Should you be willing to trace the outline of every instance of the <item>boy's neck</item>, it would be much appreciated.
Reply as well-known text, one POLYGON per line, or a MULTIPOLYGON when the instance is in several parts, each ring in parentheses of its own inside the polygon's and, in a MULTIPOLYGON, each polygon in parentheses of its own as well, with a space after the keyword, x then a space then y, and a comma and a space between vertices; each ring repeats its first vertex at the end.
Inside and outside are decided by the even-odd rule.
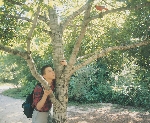
POLYGON ((52 82, 52 80, 45 80, 47 81, 50 86, 52 82))

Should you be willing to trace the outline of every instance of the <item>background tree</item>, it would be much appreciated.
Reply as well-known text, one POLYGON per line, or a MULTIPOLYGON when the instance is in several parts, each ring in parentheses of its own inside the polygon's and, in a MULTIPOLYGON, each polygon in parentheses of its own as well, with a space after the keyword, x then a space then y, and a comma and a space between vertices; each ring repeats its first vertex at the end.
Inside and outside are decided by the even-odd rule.
POLYGON ((142 46, 150 44, 148 33, 148 27, 147 29, 148 22, 146 18, 148 18, 149 8, 150 4, 147 0, 127 1, 111 1, 104 0, 100 1, 96 0, 80 1, 60 1, 62 0, 54 1, 33 1, 17 0, 19 1, 11 0, 5 0, 1 3, 1 17, 0 15, 1 22, 0 26, 1 31, 0 50, 19 56, 25 60, 32 74, 46 89, 50 89, 45 80, 38 73, 36 65, 39 62, 34 62, 34 57, 32 56, 37 56, 41 57, 45 54, 52 59, 56 74, 56 94, 51 94, 50 97, 54 105, 54 114, 55 122, 62 123, 67 122, 67 117, 68 89, 69 81, 72 74, 84 66, 99 58, 103 57, 107 55, 110 56, 111 52, 116 53, 121 50, 125 50, 142 46), (136 15, 133 14, 139 11, 139 15, 144 14, 145 19, 147 22, 135 23, 128 23, 124 22, 132 17, 132 22, 136 19, 136 15), (109 10, 103 11, 97 11, 94 6, 97 5, 105 4, 109 10), (135 30, 137 30, 135 27, 139 27, 139 24, 144 25, 143 30, 138 30, 140 32, 136 35, 134 35, 135 30), (60 61, 63 59, 68 59, 68 65, 65 67, 60 65, 60 61), (129 24, 134 28, 127 28, 129 24), (52 53, 52 55, 47 55, 48 53, 52 53))

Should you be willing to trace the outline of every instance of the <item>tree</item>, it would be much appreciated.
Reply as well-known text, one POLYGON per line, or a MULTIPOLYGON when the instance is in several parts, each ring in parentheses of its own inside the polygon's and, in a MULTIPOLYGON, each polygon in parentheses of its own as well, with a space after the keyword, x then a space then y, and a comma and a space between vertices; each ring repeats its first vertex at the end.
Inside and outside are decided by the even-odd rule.
MULTIPOLYGON (((109 16, 115 16, 120 13, 123 13, 126 17, 129 13, 124 13, 124 11, 128 10, 128 12, 141 11, 140 7, 141 8, 146 9, 150 6, 150 2, 143 1, 141 5, 139 0, 136 4, 132 5, 131 2, 123 1, 125 2, 114 1, 110 3, 106 1, 101 1, 101 5, 102 4, 106 4, 109 10, 100 12, 95 10, 94 6, 100 2, 95 0, 82 1, 74 1, 70 2, 64 1, 50 1, 48 0, 44 2, 42 1, 33 1, 17 0, 19 1, 11 0, 5 0, 1 5, 1 31, 0 50, 22 57, 27 63, 33 76, 47 89, 51 89, 47 84, 47 83, 37 71, 35 66, 37 66, 32 57, 33 52, 40 53, 40 51, 35 50, 35 45, 40 45, 39 41, 40 42, 44 43, 48 42, 48 46, 43 49, 48 50, 47 47, 51 47, 52 53, 53 63, 55 68, 56 74, 56 94, 51 94, 50 97, 54 105, 54 118, 56 123, 67 123, 67 115, 68 91, 68 86, 69 80, 72 74, 82 67, 85 66, 98 58, 104 57, 108 54, 113 51, 120 50, 125 50, 142 46, 150 43, 149 39, 143 40, 140 39, 136 40, 131 40, 131 37, 127 37, 130 39, 127 43, 123 41, 119 43, 115 42, 113 43, 109 41, 100 46, 100 42, 92 43, 93 49, 92 47, 90 51, 85 48, 86 52, 82 48, 82 43, 87 46, 88 43, 96 40, 100 40, 107 41, 107 36, 106 32, 97 29, 96 31, 100 33, 101 32, 100 36, 95 36, 93 37, 89 34, 92 33, 92 28, 91 24, 99 23, 102 21, 108 21, 109 16), (71 48, 69 54, 67 54, 65 49, 69 43, 69 41, 65 42, 65 36, 67 36, 67 32, 70 28, 70 23, 79 24, 74 27, 81 29, 76 31, 74 30, 72 34, 76 33, 79 37, 71 36, 67 38, 72 38, 72 43, 69 44, 73 47, 71 48), (61 66, 60 61, 65 58, 67 55, 68 63, 67 67, 61 66), (61 4, 64 8, 60 11, 64 12, 61 17, 61 14, 57 12, 61 4), (105 36, 105 40, 101 39, 104 38, 105 36), (90 28, 88 31, 88 26, 90 28), (104 32, 106 34, 101 34, 104 32), (87 42, 86 44, 83 41, 87 42), (107 16, 108 18, 104 18, 107 16)), ((99 27, 99 28, 104 30, 103 27, 99 27)))

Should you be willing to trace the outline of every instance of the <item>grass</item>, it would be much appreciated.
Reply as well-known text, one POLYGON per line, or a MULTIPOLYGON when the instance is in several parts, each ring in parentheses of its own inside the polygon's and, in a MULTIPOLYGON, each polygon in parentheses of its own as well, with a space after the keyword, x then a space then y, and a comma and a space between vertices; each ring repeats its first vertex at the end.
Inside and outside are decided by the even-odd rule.
POLYGON ((26 97, 22 96, 21 92, 21 88, 11 88, 2 92, 3 95, 11 97, 17 99, 21 99, 25 100, 25 98, 26 97))

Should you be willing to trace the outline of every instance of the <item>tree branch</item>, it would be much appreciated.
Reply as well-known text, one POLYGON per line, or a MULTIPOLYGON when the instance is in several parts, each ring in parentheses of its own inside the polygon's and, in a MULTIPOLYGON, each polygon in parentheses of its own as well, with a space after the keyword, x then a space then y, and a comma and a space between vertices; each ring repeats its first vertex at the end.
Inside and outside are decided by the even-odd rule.
POLYGON ((84 59, 88 58, 94 54, 95 53, 89 53, 91 54, 87 54, 83 56, 77 58, 77 61, 82 61, 84 59))
POLYGON ((132 44, 124 46, 119 46, 109 47, 104 49, 100 51, 94 51, 96 52, 92 53, 93 55, 87 59, 87 60, 83 62, 78 65, 74 66, 73 70, 69 72, 71 73, 67 76, 69 76, 72 75, 75 71, 83 67, 84 66, 85 66, 90 63, 94 60, 96 60, 98 58, 104 57, 105 56, 109 53, 113 51, 118 50, 118 51, 121 50, 126 50, 142 46, 150 44, 150 41, 144 41, 139 43, 133 44, 132 44))
POLYGON ((8 15, 5 17, 18 19, 24 20, 30 22, 32 22, 32 20, 26 17, 23 17, 11 15, 8 15))
POLYGON ((77 40, 75 45, 74 46, 71 56, 69 61, 69 65, 71 65, 71 66, 76 62, 76 58, 79 51, 82 39, 83 39, 86 32, 86 28, 89 22, 90 21, 86 21, 88 20, 86 19, 90 17, 90 13, 92 5, 91 1, 90 3, 89 1, 87 9, 85 12, 84 18, 82 23, 81 30, 80 34, 77 40))
MULTIPOLYGON (((30 22, 34 21, 26 17, 16 16, 12 15, 8 15, 5 17, 18 19, 24 20, 30 22)), ((39 14, 38 19, 42 21, 48 25, 49 25, 49 19, 41 15, 40 16, 39 14)))
POLYGON ((27 59, 27 57, 28 53, 26 51, 22 51, 22 52, 18 50, 14 49, 12 49, 9 47, 3 46, 5 45, 0 44, 0 50, 7 52, 7 53, 11 53, 11 54, 19 56, 25 59, 27 59))
POLYGON ((33 23, 31 28, 27 36, 27 51, 30 52, 30 44, 32 35, 37 23, 37 21, 40 11, 40 7, 38 5, 37 9, 37 13, 36 11, 35 16, 32 22, 33 23))
POLYGON ((64 30, 73 19, 85 10, 87 10, 88 7, 90 3, 94 1, 95 0, 88 0, 88 2, 79 9, 71 14, 71 15, 68 16, 67 19, 64 20, 64 22, 62 22, 62 30, 64 30))
POLYGON ((141 5, 130 6, 118 8, 116 9, 108 10, 104 12, 102 12, 99 14, 88 19, 90 20, 87 21, 91 21, 98 18, 102 18, 103 16, 108 14, 111 13, 119 12, 127 10, 137 10, 143 7, 150 6, 150 2, 145 2, 147 3, 139 4, 141 5))
MULTIPOLYGON (((14 18, 24 20, 29 22, 33 22, 34 21, 26 17, 15 16, 11 15, 7 15, 8 18, 14 18)), ((44 20, 44 16, 39 15, 38 19, 44 22, 48 25, 49 25, 49 22, 47 21, 49 21, 46 17, 44 20)), ((51 36, 51 31, 49 31, 45 29, 41 28, 41 30, 42 30, 50 36, 51 36)))

